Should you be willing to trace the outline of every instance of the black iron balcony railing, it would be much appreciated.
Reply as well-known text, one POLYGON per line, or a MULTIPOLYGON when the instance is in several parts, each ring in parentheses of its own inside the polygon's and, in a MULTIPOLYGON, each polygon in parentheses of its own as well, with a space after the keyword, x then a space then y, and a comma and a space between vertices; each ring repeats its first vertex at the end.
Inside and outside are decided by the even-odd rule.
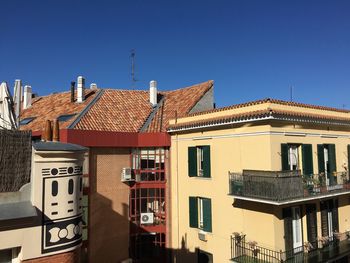
POLYGON ((320 197, 320 195, 325 195, 346 192, 350 192, 350 183, 348 173, 344 172, 333 173, 332 184, 330 182, 324 174, 315 174, 307 176, 301 175, 299 171, 270 171, 244 170, 242 174, 236 173, 229 173, 229 194, 239 198, 239 197, 251 199, 263 200, 275 202, 284 202, 306 198, 320 197))
POLYGON ((234 234, 231 238, 231 258, 234 262, 245 263, 276 263, 280 262, 297 263, 306 262, 308 263, 325 262, 329 260, 340 258, 350 254, 350 246, 349 233, 343 233, 341 234, 337 233, 330 237, 323 237, 316 241, 311 243, 307 241, 304 246, 301 246, 288 251, 276 251, 259 246, 258 246, 256 242, 246 242, 245 235, 234 234))

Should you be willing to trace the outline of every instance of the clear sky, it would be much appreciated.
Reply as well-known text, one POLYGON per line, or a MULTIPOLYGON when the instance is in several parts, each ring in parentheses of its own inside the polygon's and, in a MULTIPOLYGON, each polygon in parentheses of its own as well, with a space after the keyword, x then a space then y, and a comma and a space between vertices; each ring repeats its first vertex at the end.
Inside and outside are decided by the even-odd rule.
POLYGON ((218 0, 184 1, 152 0, 78 1, 0 0, 0 81, 7 81, 12 89, 15 79, 19 78, 26 84, 32 85, 33 91, 42 95, 69 89, 70 82, 80 75, 85 76, 87 85, 95 81, 100 87, 131 89, 130 63, 130 49, 136 49, 136 89, 147 89, 150 80, 156 79, 160 90, 175 89, 211 79, 215 81, 215 100, 218 107, 269 97, 290 100, 290 86, 293 86, 293 99, 298 102, 350 108, 350 1, 314 1, 304 0, 280 1, 218 0))

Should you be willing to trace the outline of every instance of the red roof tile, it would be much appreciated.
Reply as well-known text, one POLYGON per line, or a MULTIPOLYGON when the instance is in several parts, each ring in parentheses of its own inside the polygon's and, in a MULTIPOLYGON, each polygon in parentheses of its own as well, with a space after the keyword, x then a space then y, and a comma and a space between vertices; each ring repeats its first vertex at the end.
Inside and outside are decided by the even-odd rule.
POLYGON ((149 92, 145 91, 125 90, 120 90, 106 89, 100 98, 89 110, 82 118, 74 128, 74 129, 89 130, 108 131, 131 132, 136 132, 140 129, 152 110, 151 104, 149 102, 149 92))
POLYGON ((159 107, 154 109, 149 102, 149 91, 137 90, 129 90, 107 89, 102 90, 97 94, 96 90, 86 90, 87 98, 84 102, 79 104, 70 102, 70 92, 59 93, 37 98, 33 102, 31 107, 23 111, 21 119, 32 117, 36 117, 33 121, 21 127, 24 130, 28 130, 39 131, 43 129, 47 119, 52 120, 62 115, 78 114, 71 119, 65 122, 60 122, 60 129, 71 128, 85 130, 110 131, 123 132, 139 132, 141 129, 150 132, 166 131, 169 120, 174 117, 176 112, 178 117, 182 117, 189 113, 196 104, 213 85, 213 81, 208 81, 197 85, 172 91, 159 92, 159 97, 163 99, 163 103, 159 107))
POLYGON ((147 132, 162 132, 166 131, 170 119, 182 117, 186 116, 197 103, 204 95, 207 92, 213 87, 213 81, 208 81, 202 83, 185 88, 180 89, 171 91, 160 93, 165 96, 165 102, 161 105, 149 126, 147 132))
POLYGON ((75 120, 78 115, 91 101, 95 96, 98 90, 85 90, 86 100, 82 103, 70 102, 70 92, 66 92, 54 94, 33 99, 32 106, 22 111, 20 118, 22 120, 26 118, 32 117, 36 117, 35 119, 26 125, 20 127, 21 130, 25 130, 40 131, 44 129, 46 120, 53 120, 57 118, 62 115, 78 114, 65 122, 60 122, 60 128, 62 129, 66 128, 75 120))

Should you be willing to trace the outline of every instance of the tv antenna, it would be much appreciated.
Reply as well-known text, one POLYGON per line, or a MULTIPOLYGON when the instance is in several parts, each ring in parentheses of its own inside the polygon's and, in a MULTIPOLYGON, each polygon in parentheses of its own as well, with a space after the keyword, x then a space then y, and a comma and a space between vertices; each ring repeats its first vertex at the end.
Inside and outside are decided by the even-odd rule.
POLYGON ((131 85, 132 89, 135 89, 136 87, 136 83, 137 79, 135 77, 135 57, 136 53, 135 49, 133 49, 130 51, 131 67, 131 85))
POLYGON ((293 88, 294 88, 292 84, 290 87, 290 100, 292 103, 293 99, 293 88))

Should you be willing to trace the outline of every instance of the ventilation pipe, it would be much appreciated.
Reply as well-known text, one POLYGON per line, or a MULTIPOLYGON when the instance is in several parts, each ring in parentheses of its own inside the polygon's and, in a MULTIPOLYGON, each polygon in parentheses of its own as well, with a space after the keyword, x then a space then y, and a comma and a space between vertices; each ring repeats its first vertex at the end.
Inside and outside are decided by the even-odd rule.
POLYGON ((23 109, 26 109, 30 107, 32 103, 32 90, 31 86, 26 85, 25 87, 24 85, 24 89, 23 104, 23 109))
POLYGON ((85 91, 84 93, 85 87, 85 81, 84 77, 80 76, 78 78, 77 84, 78 82, 77 87, 77 101, 78 103, 82 103, 85 99, 85 91))
POLYGON ((157 104, 157 81, 153 80, 151 81, 150 82, 150 102, 154 108, 157 104))
POLYGON ((97 89, 97 84, 95 83, 91 83, 90 85, 90 89, 97 89))
POLYGON ((75 98, 75 82, 73 81, 72 80, 70 89, 71 97, 71 102, 74 102, 75 98))

